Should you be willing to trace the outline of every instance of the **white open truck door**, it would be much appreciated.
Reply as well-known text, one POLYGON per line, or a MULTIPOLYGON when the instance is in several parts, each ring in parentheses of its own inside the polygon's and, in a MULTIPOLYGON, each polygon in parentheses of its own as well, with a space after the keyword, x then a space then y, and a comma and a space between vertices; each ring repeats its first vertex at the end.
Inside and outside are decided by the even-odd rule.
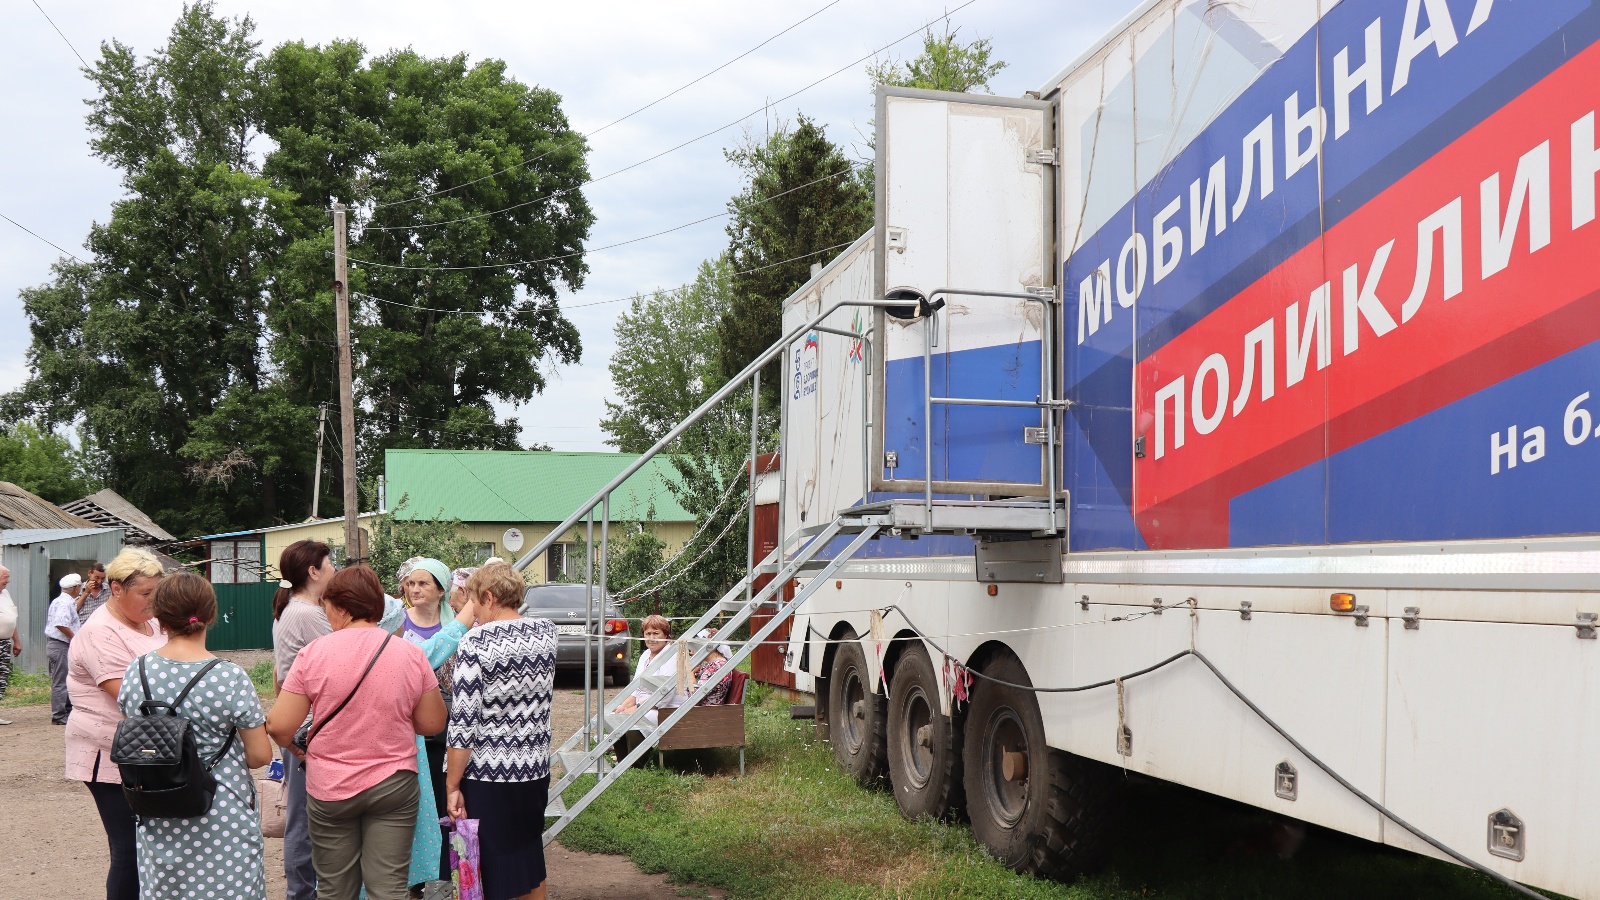
POLYGON ((1046 415, 1056 387, 1049 323, 1055 312, 1053 245, 1054 140, 1051 106, 1041 101, 880 86, 876 100, 876 295, 909 297, 906 308, 876 312, 874 349, 876 378, 873 488, 890 492, 923 492, 930 470, 933 492, 949 495, 1044 496, 1054 488, 1059 463, 1048 441, 1058 429, 1046 415))

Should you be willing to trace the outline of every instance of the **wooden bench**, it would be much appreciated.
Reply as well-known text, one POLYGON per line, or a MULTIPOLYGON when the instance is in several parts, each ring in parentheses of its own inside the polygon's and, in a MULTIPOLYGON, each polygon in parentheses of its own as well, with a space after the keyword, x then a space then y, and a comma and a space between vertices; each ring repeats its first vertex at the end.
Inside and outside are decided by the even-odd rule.
POLYGON ((743 702, 747 674, 736 669, 728 675, 729 689, 726 703, 722 705, 698 705, 689 710, 681 719, 660 737, 657 743, 658 763, 664 765, 663 751, 672 750, 739 747, 740 776, 743 777, 745 769, 745 713, 743 702))

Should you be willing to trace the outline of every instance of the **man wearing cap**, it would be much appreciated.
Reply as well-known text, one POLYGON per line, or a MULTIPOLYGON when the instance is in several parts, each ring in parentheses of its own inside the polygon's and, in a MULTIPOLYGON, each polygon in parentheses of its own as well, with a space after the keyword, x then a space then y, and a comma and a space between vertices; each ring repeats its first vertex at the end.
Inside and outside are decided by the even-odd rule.
POLYGON ((80 625, 78 610, 78 598, 82 590, 82 578, 73 572, 61 578, 59 584, 63 592, 55 598, 48 607, 45 630, 47 656, 51 685, 51 719, 54 724, 64 725, 72 708, 67 689, 68 657, 69 645, 80 625))

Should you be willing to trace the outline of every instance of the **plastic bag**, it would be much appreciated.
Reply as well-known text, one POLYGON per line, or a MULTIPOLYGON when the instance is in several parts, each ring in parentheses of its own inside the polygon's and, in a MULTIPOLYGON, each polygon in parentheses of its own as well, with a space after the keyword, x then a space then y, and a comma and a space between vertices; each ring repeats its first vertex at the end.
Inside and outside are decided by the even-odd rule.
POLYGON ((454 820, 444 819, 440 821, 451 826, 450 851, 451 878, 458 900, 484 900, 480 878, 478 830, 479 821, 475 819, 454 820))

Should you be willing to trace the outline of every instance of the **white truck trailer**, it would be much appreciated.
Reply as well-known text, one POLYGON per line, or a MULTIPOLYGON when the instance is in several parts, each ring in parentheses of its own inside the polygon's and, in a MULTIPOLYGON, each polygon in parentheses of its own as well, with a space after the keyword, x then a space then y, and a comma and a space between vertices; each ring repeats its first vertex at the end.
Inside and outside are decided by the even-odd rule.
POLYGON ((1152 0, 1038 92, 1022 99, 881 89, 876 114, 876 227, 786 301, 785 401, 781 522, 785 560, 806 559, 786 666, 816 685, 819 722, 841 763, 865 783, 886 778, 906 815, 968 815, 978 839, 1018 870, 1065 875, 1100 858, 1124 770, 1195 788, 1352 835, 1461 862, 1577 897, 1600 897, 1600 641, 1600 477, 1600 224, 1597 219, 1600 6, 1586 0, 1152 0), (823 527, 847 514, 882 531, 818 576, 847 538, 823 527), (835 302, 886 297, 900 306, 841 306, 810 328, 835 302))

